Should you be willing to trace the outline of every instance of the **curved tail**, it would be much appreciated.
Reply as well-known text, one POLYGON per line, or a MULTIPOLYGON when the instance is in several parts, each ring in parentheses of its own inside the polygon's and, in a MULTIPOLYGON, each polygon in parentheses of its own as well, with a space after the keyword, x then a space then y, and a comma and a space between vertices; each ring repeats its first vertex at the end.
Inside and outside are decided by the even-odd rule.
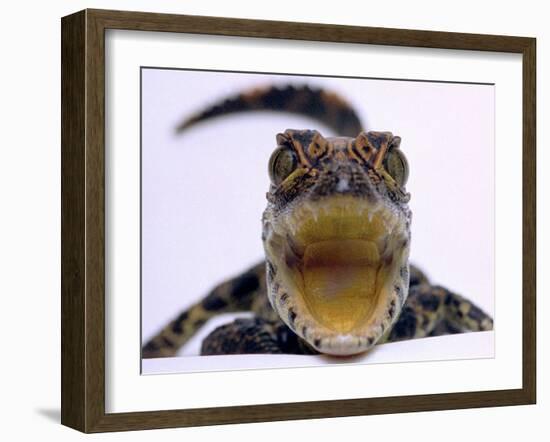
POLYGON ((242 93, 215 104, 192 116, 178 125, 177 131, 181 132, 200 122, 224 115, 241 112, 266 110, 299 114, 317 120, 334 130, 338 136, 344 136, 355 137, 364 129, 356 112, 345 100, 335 93, 318 88, 312 88, 306 85, 302 86, 287 85, 279 87, 256 88, 242 93))

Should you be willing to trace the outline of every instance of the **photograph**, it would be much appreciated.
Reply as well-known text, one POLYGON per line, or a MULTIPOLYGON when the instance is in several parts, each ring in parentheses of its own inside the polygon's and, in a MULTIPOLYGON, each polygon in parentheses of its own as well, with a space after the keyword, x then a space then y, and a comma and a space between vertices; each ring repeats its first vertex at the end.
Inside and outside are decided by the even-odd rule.
POLYGON ((141 371, 143 375, 211 371, 493 358, 495 329, 495 146, 495 87, 493 83, 454 82, 431 79, 335 77, 306 72, 299 74, 224 71, 142 66, 140 70, 140 223, 141 371))

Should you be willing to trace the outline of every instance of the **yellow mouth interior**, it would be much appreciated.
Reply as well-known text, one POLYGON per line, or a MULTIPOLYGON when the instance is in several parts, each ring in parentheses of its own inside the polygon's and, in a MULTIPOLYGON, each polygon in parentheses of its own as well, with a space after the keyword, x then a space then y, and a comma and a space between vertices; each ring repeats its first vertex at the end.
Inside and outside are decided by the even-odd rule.
POLYGON ((302 265, 303 289, 304 299, 312 315, 321 323, 331 329, 341 332, 348 332, 358 325, 362 323, 372 314, 377 302, 377 275, 379 271, 380 256, 377 245, 370 241, 355 239, 348 240, 331 240, 314 243, 306 247, 302 265))
POLYGON ((390 275, 395 271, 393 259, 394 247, 394 238, 392 233, 397 223, 397 217, 386 210, 369 210, 353 201, 342 200, 334 204, 302 210, 287 219, 290 234, 286 233, 286 241, 281 241, 281 236, 273 242, 274 248, 283 249, 286 264, 281 267, 287 287, 292 287, 299 295, 304 306, 317 323, 330 330, 340 333, 349 333, 366 326, 373 320, 385 300, 385 287, 390 275))

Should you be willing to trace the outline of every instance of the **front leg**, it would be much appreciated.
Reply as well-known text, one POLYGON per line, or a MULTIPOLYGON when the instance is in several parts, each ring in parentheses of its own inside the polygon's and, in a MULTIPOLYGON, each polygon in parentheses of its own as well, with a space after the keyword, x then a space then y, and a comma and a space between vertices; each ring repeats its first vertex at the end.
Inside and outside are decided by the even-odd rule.
POLYGON ((314 352, 281 321, 271 321, 258 317, 252 318, 238 319, 228 324, 223 325, 217 328, 204 339, 201 349, 201 355, 246 354, 310 354, 314 352))
POLYGON ((398 341, 425 337, 467 332, 493 330, 493 319, 471 302, 463 297, 439 286, 432 286, 428 284, 421 284, 410 288, 409 296, 397 321, 388 337, 387 342, 398 341))

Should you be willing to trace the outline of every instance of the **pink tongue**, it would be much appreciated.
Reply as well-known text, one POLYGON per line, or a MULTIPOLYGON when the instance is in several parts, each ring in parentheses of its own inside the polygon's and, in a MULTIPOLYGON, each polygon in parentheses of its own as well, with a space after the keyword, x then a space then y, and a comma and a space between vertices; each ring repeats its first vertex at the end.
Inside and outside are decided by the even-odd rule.
POLYGON ((304 288, 304 297, 311 313, 320 323, 329 328, 338 332, 349 332, 360 322, 368 317, 376 304, 376 279, 380 259, 377 246, 373 242, 355 239, 353 240, 337 240, 320 242, 309 245, 305 250, 303 270, 304 288))

